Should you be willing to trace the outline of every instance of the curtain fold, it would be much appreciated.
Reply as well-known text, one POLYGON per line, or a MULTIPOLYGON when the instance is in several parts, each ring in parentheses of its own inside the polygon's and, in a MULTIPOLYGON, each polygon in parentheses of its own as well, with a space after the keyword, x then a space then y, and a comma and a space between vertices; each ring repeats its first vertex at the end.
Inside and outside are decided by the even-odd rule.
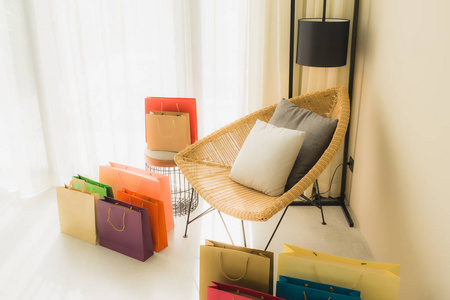
POLYGON ((26 15, 26 9, 22 1, 0 1, 0 8, 0 113, 0 195, 8 192, 20 190, 22 194, 27 196, 47 188, 52 182, 52 177, 49 168, 49 164, 40 111, 40 106, 31 46, 31 38, 26 15))
POLYGON ((9 130, 0 130, 0 191, 38 192, 46 188, 67 183, 71 176, 77 173, 94 178, 98 177, 98 165, 116 161, 143 168, 145 143, 144 99, 149 96, 196 97, 198 106, 199 137, 202 137, 244 115, 287 97, 287 83, 289 32, 289 1, 241 1, 179 0, 157 1, 94 0, 89 1, 28 0, 22 1, 6 0, 0 2, 0 82, 2 93, 1 127, 9 130))

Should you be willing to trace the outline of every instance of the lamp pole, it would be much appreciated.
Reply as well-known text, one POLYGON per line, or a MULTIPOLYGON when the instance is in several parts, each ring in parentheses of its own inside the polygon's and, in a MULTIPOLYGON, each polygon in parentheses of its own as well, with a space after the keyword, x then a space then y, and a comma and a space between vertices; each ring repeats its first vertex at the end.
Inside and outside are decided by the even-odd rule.
MULTIPOLYGON (((349 76, 348 87, 350 104, 350 108, 352 104, 353 89, 355 57, 358 19, 359 5, 359 0, 354 0, 353 13, 352 35, 350 49, 350 55, 349 76)), ((341 206, 350 227, 354 226, 352 219, 345 205, 345 192, 347 175, 348 161, 349 135, 349 130, 347 130, 345 138, 343 160, 344 164, 342 169, 341 190, 339 199, 335 204, 341 206)), ((295 13, 295 0, 291 0, 290 40, 289 77, 289 98, 293 98, 293 79, 294 47, 295 13)), ((326 14, 326 0, 324 0, 323 9, 322 22, 325 22, 326 14)))

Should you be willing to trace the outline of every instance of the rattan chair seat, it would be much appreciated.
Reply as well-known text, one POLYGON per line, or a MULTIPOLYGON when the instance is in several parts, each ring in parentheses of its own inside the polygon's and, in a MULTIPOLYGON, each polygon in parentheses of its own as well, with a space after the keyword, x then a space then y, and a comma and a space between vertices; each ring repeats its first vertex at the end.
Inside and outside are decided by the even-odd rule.
POLYGON ((347 87, 335 87, 321 91, 296 97, 289 100, 298 106, 312 111, 324 117, 338 120, 337 128, 329 145, 319 160, 310 170, 296 185, 279 197, 272 197, 237 183, 229 178, 231 168, 246 138, 257 119, 268 122, 273 114, 277 104, 272 105, 252 113, 222 128, 183 150, 175 156, 175 161, 185 177, 200 196, 214 208, 219 211, 242 220, 257 221, 266 221, 295 200, 314 182, 330 163, 344 141, 350 115, 350 108, 347 87))

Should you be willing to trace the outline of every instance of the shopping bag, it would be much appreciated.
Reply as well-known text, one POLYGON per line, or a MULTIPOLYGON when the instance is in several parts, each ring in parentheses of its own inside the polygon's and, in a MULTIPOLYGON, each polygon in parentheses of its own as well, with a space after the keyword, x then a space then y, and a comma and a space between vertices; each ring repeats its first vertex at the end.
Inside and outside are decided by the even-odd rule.
POLYGON ((147 149, 151 150, 179 152, 191 144, 190 130, 189 113, 160 111, 152 111, 146 115, 147 149))
POLYGON ((166 225, 164 211, 164 204, 162 201, 148 197, 144 195, 133 192, 126 189, 121 189, 123 190, 118 190, 116 199, 140 207, 147 209, 149 217, 149 220, 152 237, 154 251, 158 252, 167 247, 168 243, 166 225))
POLYGON ((240 286, 269 294, 273 294, 273 252, 266 251, 230 245, 214 241, 206 240, 204 245, 200 246, 200 299, 203 300, 207 299, 207 288, 211 281, 220 282, 240 286))
POLYGON ((207 300, 234 300, 255 299, 262 300, 260 299, 267 300, 284 300, 278 297, 257 291, 246 288, 240 287, 239 286, 216 282, 212 281, 210 286, 207 287, 207 300))
POLYGON ((153 247, 149 221, 148 218, 148 213, 146 209, 129 204, 110 197, 105 197, 97 200, 97 208, 99 240, 100 245, 143 262, 153 255, 153 247))
MULTIPOLYGON (((91 193, 95 193, 99 194, 99 197, 102 198, 105 196, 112 197, 114 197, 113 192, 111 187, 102 183, 92 180, 86 177, 82 176, 78 174, 77 176, 73 176, 73 178, 80 179, 86 182, 86 190, 91 193)), ((81 185, 75 181, 74 186, 77 189, 81 189, 81 185)))
POLYGON ((283 251, 279 256, 278 263, 278 275, 281 275, 324 283, 361 291, 361 299, 366 300, 394 300, 398 299, 400 280, 400 266, 396 264, 380 263, 376 262, 364 261, 326 254, 285 244, 283 251))
POLYGON ((60 225, 60 231, 63 233, 82 240, 95 245, 98 243, 98 239, 96 223, 96 201, 100 196, 97 194, 86 192, 86 183, 82 180, 73 178, 68 186, 61 187, 57 187, 57 200, 60 225), (75 183, 79 185, 81 190, 78 190, 73 187, 75 183))
POLYGON ((360 300, 360 291, 349 289, 327 284, 324 284, 312 281, 284 276, 280 275, 276 288, 276 295, 281 298, 288 300, 356 300, 360 300))
POLYGON ((170 188, 169 177, 164 175, 125 165, 110 162, 110 166, 99 166, 99 174, 100 182, 111 186, 115 195, 119 189, 120 190, 124 188, 157 200, 161 200, 164 204, 164 209, 166 224, 166 230, 169 231, 174 227, 173 210, 170 188))
POLYGON ((161 103, 163 106, 165 111, 176 112, 184 112, 189 113, 190 128, 191 144, 195 143, 198 139, 197 121, 196 98, 178 98, 156 97, 147 97, 145 100, 145 114, 149 114, 151 110, 152 111, 156 111, 161 110, 161 103))

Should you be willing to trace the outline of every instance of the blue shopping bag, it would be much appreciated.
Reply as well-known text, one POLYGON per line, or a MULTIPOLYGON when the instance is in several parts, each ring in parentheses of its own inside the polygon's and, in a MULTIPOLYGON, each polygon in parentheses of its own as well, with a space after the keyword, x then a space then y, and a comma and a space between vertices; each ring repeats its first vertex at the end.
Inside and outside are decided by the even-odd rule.
POLYGON ((284 276, 280 275, 276 288, 276 296, 288 300, 360 300, 360 291, 349 289, 327 284, 284 276))

